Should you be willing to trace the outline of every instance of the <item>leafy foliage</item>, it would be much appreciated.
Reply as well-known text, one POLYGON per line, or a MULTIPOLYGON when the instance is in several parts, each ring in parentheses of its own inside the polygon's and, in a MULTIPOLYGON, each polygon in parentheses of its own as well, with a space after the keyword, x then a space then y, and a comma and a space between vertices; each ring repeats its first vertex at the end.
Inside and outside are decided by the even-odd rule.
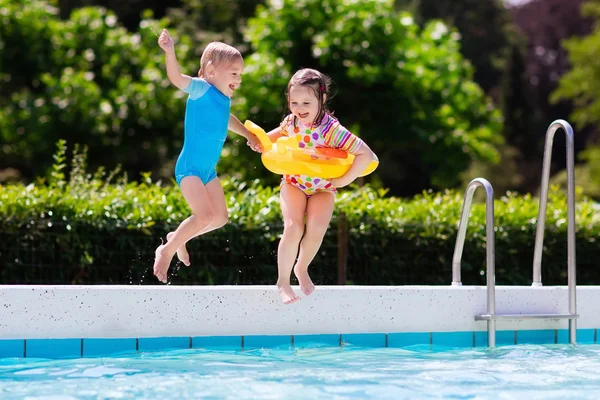
MULTIPOLYGON (((411 0, 416 2, 414 8, 418 19, 422 22, 438 19, 457 29, 461 36, 461 54, 473 64, 475 80, 487 94, 499 86, 502 74, 504 61, 510 42, 510 16, 501 0, 480 1, 476 0, 411 0)), ((412 2, 410 0, 397 0, 398 3, 412 2)))
MULTIPOLYGON (((52 148, 59 138, 88 145, 90 163, 95 166, 121 164, 125 170, 136 173, 152 169, 156 171, 179 151, 183 135, 173 135, 182 131, 184 102, 182 93, 171 88, 164 71, 164 56, 156 44, 156 34, 160 29, 160 21, 143 20, 139 32, 129 33, 119 25, 113 13, 101 8, 86 8, 75 10, 67 21, 59 20, 57 10, 38 0, 24 4, 9 0, 0 0, 1 19, 0 36, 0 132, 4 155, 0 162, 0 168, 9 166, 25 171, 25 177, 44 175, 51 162, 52 148)), ((185 55, 191 48, 189 41, 183 36, 178 42, 178 51, 185 55)), ((194 71, 195 65, 182 57, 183 70, 194 71)))
MULTIPOLYGON (((48 182, 0 186, 0 233, 4 246, 0 252, 0 280, 5 283, 53 282, 58 283, 127 283, 143 281, 142 276, 149 276, 153 251, 162 237, 188 215, 189 211, 181 194, 172 186, 152 181, 147 174, 142 182, 130 182, 116 171, 109 173, 101 169, 92 174, 86 172, 85 148, 80 148, 74 155, 69 169, 66 163, 66 148, 63 142, 58 145, 52 177, 48 182)), ((462 193, 451 191, 441 193, 425 192, 408 200, 388 196, 385 191, 365 186, 342 191, 337 198, 334 220, 313 266, 316 282, 335 283, 339 216, 343 213, 348 221, 349 255, 349 281, 358 284, 449 284, 451 263, 463 201, 462 193)), ((277 241, 282 231, 278 192, 255 182, 248 184, 234 180, 224 182, 230 222, 224 229, 189 242, 194 267, 181 269, 172 279, 174 283, 229 284, 274 283, 277 241)), ((495 200, 497 283, 526 284, 531 277, 531 264, 538 206, 536 198, 509 193, 495 200)), ((553 186, 549 199, 544 252, 544 280, 550 284, 563 283, 566 276, 566 197, 553 186)), ((600 229, 600 219, 592 201, 582 198, 577 201, 577 242, 579 257, 579 281, 588 284, 600 282, 600 276, 593 264, 600 254, 596 242, 600 229)), ((473 204, 463 258, 463 281, 467 284, 483 284, 485 267, 485 209, 483 204, 473 204)))
POLYGON ((593 31, 590 35, 580 38, 574 37, 564 42, 564 46, 568 53, 572 68, 561 79, 557 89, 552 95, 552 100, 557 102, 563 99, 570 99, 576 107, 571 116, 573 120, 581 128, 589 124, 597 124, 600 120, 600 99, 598 90, 600 86, 600 80, 595 78, 599 76, 600 64, 593 62, 596 51, 600 46, 600 1, 592 0, 584 5, 583 12, 588 16, 594 18, 596 22, 593 31))
POLYGON ((314 67, 331 76, 337 84, 338 91, 332 102, 335 114, 343 124, 365 139, 380 157, 382 167, 378 172, 383 184, 397 194, 413 193, 432 186, 445 187, 458 183, 458 174, 467 168, 472 158, 495 162, 499 159, 495 145, 502 141, 499 132, 501 128, 500 115, 486 98, 480 87, 472 81, 472 69, 459 52, 458 35, 439 21, 431 21, 422 30, 415 24, 410 14, 396 12, 391 1, 371 1, 309 0, 295 1, 288 0, 257 8, 257 16, 249 21, 248 37, 255 52, 247 59, 246 76, 242 90, 245 101, 237 106, 242 114, 271 129, 278 124, 284 111, 284 89, 290 74, 302 67, 314 67))

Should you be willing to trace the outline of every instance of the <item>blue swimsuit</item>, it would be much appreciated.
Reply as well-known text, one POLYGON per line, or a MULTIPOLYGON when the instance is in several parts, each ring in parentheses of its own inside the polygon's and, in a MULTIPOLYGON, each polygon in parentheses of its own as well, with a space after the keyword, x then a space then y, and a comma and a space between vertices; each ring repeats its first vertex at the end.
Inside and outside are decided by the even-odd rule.
POLYGON ((178 158, 175 169, 175 177, 178 185, 185 176, 197 176, 205 184, 217 177, 215 168, 220 158, 222 149, 227 136, 230 113, 230 98, 224 95, 217 89, 201 78, 192 78, 190 84, 184 91, 189 94, 186 106, 184 129, 184 143, 183 148, 178 158))

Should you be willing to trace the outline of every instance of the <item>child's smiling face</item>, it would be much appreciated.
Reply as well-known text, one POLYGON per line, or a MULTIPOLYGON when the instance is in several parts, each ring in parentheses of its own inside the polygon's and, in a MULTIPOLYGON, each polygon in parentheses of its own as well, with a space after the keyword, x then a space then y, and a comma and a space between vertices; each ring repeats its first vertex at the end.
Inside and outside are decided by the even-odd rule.
POLYGON ((319 101, 311 87, 300 85, 293 85, 289 91, 289 107, 291 112, 306 126, 310 126, 314 123, 319 123, 315 120, 319 113, 319 101))
POLYGON ((207 81, 217 88, 222 93, 227 97, 231 97, 236 89, 241 85, 242 80, 241 76, 243 71, 244 65, 243 61, 241 59, 233 62, 227 65, 214 68, 209 72, 209 76, 207 77, 207 81))

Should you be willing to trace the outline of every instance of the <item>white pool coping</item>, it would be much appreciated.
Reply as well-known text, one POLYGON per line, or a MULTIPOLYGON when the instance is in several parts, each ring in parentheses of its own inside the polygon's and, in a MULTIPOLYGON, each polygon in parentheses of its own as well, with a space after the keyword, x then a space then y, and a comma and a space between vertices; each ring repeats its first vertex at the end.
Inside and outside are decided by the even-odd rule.
MULTIPOLYGON (((0 339, 71 338, 128 338, 192 336, 338 334, 370 333, 486 331, 487 323, 475 321, 474 315, 486 313, 486 288, 479 286, 318 286, 313 294, 292 305, 283 305, 274 286, 102 286, 0 285, 0 339)), ((568 313, 567 286, 532 287, 528 286, 498 286, 496 292, 497 313, 568 313)), ((577 293, 578 329, 600 328, 600 286, 578 286, 577 293)), ((567 329, 567 320, 543 320, 498 321, 497 330, 567 329)), ((293 288, 301 295, 298 287, 293 288)))

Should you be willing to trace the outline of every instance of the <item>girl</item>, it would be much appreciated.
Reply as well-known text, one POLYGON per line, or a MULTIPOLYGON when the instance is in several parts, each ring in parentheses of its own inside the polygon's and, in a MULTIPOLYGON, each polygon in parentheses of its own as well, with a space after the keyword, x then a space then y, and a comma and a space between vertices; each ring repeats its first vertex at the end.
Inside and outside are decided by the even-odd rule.
POLYGON ((286 116, 280 126, 268 134, 273 143, 281 136, 294 136, 298 141, 300 147, 331 147, 345 150, 356 155, 353 164, 344 176, 331 179, 294 175, 284 175, 280 187, 281 208, 284 221, 284 231, 278 249, 278 278, 277 285, 281 298, 285 304, 296 302, 299 298, 290 287, 290 276, 293 268, 303 294, 310 295, 314 290, 314 285, 308 274, 308 267, 319 249, 333 214, 335 189, 345 186, 354 181, 376 156, 364 142, 344 128, 328 111, 327 103, 331 80, 315 69, 302 69, 295 73, 288 84, 286 96, 290 114, 286 116))
POLYGON ((241 76, 244 65, 242 57, 238 50, 224 43, 214 42, 208 44, 201 57, 199 78, 194 78, 181 74, 175 53, 173 40, 165 29, 158 38, 158 44, 165 51, 167 76, 173 85, 189 94, 187 101, 184 128, 184 144, 175 168, 175 177, 184 197, 191 209, 192 215, 182 222, 176 231, 167 234, 167 242, 155 250, 154 275, 163 283, 167 283, 167 273, 172 258, 176 252, 183 263, 189 266, 189 256, 185 248, 185 243, 194 237, 222 227, 229 220, 223 190, 215 170, 227 133, 228 129, 245 137, 248 141, 248 145, 255 151, 261 150, 258 139, 241 124, 237 118, 230 114, 230 98, 241 83, 241 76))

